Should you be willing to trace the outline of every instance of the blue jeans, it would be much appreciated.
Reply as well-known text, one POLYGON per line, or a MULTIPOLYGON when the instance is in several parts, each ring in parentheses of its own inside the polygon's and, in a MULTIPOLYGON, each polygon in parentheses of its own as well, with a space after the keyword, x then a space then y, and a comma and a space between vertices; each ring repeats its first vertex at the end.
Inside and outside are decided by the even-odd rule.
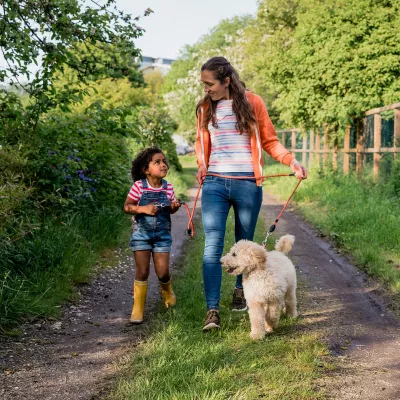
MULTIPOLYGON (((207 309, 219 309, 220 294, 222 278, 222 269, 220 260, 223 251, 227 217, 231 206, 233 206, 235 219, 235 240, 236 242, 242 239, 253 240, 255 228, 262 202, 262 188, 257 186, 254 179, 238 180, 207 176, 204 181, 202 191, 202 217, 205 234, 205 247, 203 261, 203 278, 207 309)), ((242 276, 237 276, 236 287, 242 288, 242 276)), ((243 176, 248 176, 248 173, 231 173, 228 175, 243 176)))

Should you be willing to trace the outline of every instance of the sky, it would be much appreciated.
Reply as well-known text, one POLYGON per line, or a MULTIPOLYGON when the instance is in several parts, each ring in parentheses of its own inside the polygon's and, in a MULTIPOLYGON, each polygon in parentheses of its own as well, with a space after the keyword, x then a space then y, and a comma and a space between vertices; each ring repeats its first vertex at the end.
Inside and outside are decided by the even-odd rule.
POLYGON ((142 50, 142 55, 157 58, 177 58, 180 50, 185 44, 193 45, 202 36, 206 34, 223 19, 231 18, 236 15, 251 14, 255 15, 257 8, 257 0, 115 0, 118 8, 134 16, 143 15, 144 10, 149 7, 155 12, 149 16, 140 18, 138 25, 146 30, 143 36, 136 41, 136 45, 142 50))
MULTIPOLYGON (((142 55, 157 58, 167 58, 176 59, 181 49, 187 44, 192 45, 199 40, 201 36, 206 34, 223 19, 245 14, 255 14, 257 10, 257 0, 115 0, 117 8, 135 17, 140 15, 139 26, 145 29, 144 35, 135 42, 138 48, 142 49, 142 55), (143 18, 144 11, 149 7, 155 12, 143 18)), ((5 67, 6 63, 1 53, 0 58, 0 67, 5 67)), ((32 64, 31 71, 35 72, 37 67, 32 64)), ((85 0, 86 5, 91 1, 85 0)))

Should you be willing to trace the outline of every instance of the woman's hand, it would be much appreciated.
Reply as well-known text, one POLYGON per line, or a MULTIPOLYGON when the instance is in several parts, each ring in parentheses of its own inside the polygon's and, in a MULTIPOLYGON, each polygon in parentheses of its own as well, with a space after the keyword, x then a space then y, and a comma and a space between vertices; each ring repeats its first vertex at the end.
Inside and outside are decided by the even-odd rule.
POLYGON ((295 174, 296 178, 301 179, 303 180, 307 178, 307 170, 295 159, 293 159, 290 164, 290 167, 295 174))
POLYGON ((207 172, 206 168, 202 165, 201 165, 198 170, 196 177, 198 183, 201 184, 205 178, 207 172))

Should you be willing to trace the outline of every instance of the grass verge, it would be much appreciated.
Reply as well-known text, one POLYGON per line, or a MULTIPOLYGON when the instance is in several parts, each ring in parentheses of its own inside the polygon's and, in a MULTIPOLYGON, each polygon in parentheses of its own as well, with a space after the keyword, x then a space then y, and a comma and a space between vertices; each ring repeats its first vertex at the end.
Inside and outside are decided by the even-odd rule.
MULTIPOLYGON (((16 332, 13 328, 26 319, 32 319, 40 317, 58 317, 60 310, 60 305, 76 296, 75 285, 87 282, 92 278, 94 266, 98 263, 106 265, 112 265, 113 252, 109 253, 108 249, 128 243, 130 226, 130 217, 122 213, 122 207, 109 207, 94 213, 86 214, 83 210, 69 219, 68 223, 60 223, 59 219, 50 217, 30 237, 3 249, 0 259, 0 333, 11 335, 16 332), (26 260, 24 269, 14 267, 21 264, 20 260, 26 260)), ((195 168, 187 167, 184 173, 178 173, 171 169, 167 179, 173 183, 176 195, 183 199, 194 178, 195 168)))
POLYGON ((72 217, 67 224, 60 224, 57 219, 48 218, 41 228, 9 250, 9 270, 7 264, 2 266, 3 270, 0 282, 0 332, 7 334, 10 327, 14 326, 24 320, 43 316, 48 317, 56 317, 59 313, 61 304, 76 295, 74 288, 76 284, 86 282, 90 279, 95 264, 101 261, 101 257, 107 248, 118 246, 122 241, 122 237, 128 234, 128 222, 119 208, 107 208, 95 215, 78 214, 72 217), (13 261, 18 257, 28 261, 24 269, 13 269, 13 261))
MULTIPOLYGON (((223 327, 221 331, 204 334, 201 329, 205 311, 201 267, 204 244, 204 237, 200 226, 196 238, 189 243, 185 251, 186 256, 181 260, 182 269, 174 281, 174 289, 178 300, 176 308, 171 311, 157 313, 145 329, 146 340, 137 346, 130 356, 123 374, 118 381, 109 398, 114 400, 133 399, 137 400, 222 399, 319 399, 324 397, 314 386, 315 379, 319 377, 322 357, 327 351, 314 334, 301 331, 296 321, 283 318, 277 331, 261 342, 254 342, 249 338, 250 326, 247 313, 233 313, 228 311, 234 284, 234 277, 224 274, 223 280, 221 304, 221 319, 223 327)), ((233 244, 233 215, 229 214, 225 250, 233 244)), ((255 240, 260 242, 264 239, 265 229, 260 219, 257 227, 255 240)))
MULTIPOLYGON (((345 176, 331 172, 323 174, 317 170, 311 170, 307 180, 303 182, 293 199, 298 209, 305 218, 321 231, 323 235, 331 239, 345 253, 350 254, 359 267, 372 276, 379 278, 395 297, 400 307, 400 200, 383 184, 374 184, 368 179, 358 179, 353 175, 345 176)), ((268 191, 284 199, 288 197, 295 184, 292 178, 279 178, 266 181, 265 186, 268 191)), ((266 169, 268 174, 287 172, 287 168, 279 165, 273 165, 266 169)))

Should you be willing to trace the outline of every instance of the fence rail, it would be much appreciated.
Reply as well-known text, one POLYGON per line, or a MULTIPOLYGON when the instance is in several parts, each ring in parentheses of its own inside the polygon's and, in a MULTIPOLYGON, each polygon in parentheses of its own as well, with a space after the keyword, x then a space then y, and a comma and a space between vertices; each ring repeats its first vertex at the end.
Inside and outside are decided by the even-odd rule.
POLYGON ((338 169, 338 157, 342 156, 341 163, 344 174, 348 174, 353 167, 358 174, 362 172, 365 166, 367 157, 372 154, 374 180, 378 178, 380 172, 381 160, 384 154, 392 154, 395 159, 400 151, 400 103, 395 103, 390 105, 369 110, 365 114, 362 123, 355 123, 348 126, 342 139, 335 138, 333 142, 329 142, 329 128, 326 124, 320 129, 316 129, 304 132, 297 128, 282 130, 277 131, 282 143, 294 153, 302 153, 302 163, 310 168, 314 166, 332 167, 334 171, 338 169), (393 117, 382 119, 382 113, 393 110, 393 117), (383 121, 388 121, 390 126, 385 128, 386 135, 382 135, 383 121), (356 160, 350 160, 354 154, 356 160))

